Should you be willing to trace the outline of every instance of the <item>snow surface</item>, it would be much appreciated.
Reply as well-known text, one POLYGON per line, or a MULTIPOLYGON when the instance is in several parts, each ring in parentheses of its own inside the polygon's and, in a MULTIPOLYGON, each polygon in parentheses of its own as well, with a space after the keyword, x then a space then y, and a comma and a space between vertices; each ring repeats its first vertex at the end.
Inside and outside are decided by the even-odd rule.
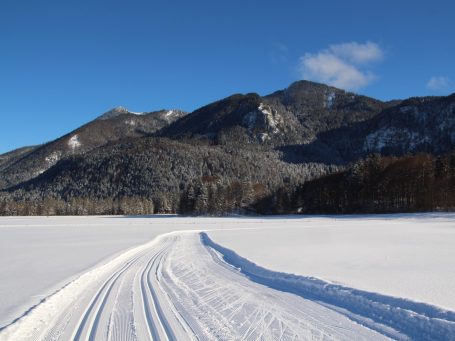
POLYGON ((455 339, 455 312, 441 309, 427 303, 438 304, 434 300, 440 293, 449 303, 453 296, 453 275, 455 214, 428 215, 341 217, 189 218, 166 216, 142 217, 108 217, 0 218, 0 263, 2 267, 0 313, 0 340, 73 340, 214 339, 309 339, 370 340, 391 338, 398 339, 455 339), (411 288, 424 286, 429 293, 419 304, 399 297, 416 298, 411 288), (388 286, 381 282, 381 276, 389 277, 388 286), (401 286, 405 281, 402 272, 407 276, 408 285, 401 286))
POLYGON ((82 145, 81 144, 80 142, 77 134, 74 134, 68 141, 68 146, 73 150, 74 150, 82 145))
POLYGON ((147 113, 143 112, 134 112, 130 111, 124 107, 120 106, 118 106, 113 109, 108 111, 97 118, 99 120, 105 120, 113 118, 121 115, 126 114, 143 115, 147 113))
POLYGON ((132 119, 128 120, 125 120, 125 124, 132 126, 135 126, 136 124, 136 122, 132 119))
POLYGON ((402 215, 327 217, 309 217, 304 219, 277 221, 275 229, 246 230, 233 233, 218 231, 209 232, 209 236, 217 243, 236 252, 243 257, 268 269, 288 273, 315 277, 355 288, 432 304, 455 311, 455 258, 455 214, 419 214, 417 215, 402 215))
POLYGON ((45 159, 49 166, 51 166, 55 164, 59 161, 61 154, 60 150, 55 152, 52 152, 52 153, 45 157, 45 159))
POLYGON ((280 291, 292 293, 303 298, 311 300, 340 313, 364 326, 380 332, 383 335, 400 340, 404 339, 425 340, 451 340, 455 338, 455 312, 448 311, 423 303, 418 303, 404 299, 387 296, 381 294, 369 292, 327 282, 313 277, 293 275, 281 272, 272 271, 259 266, 240 256, 233 251, 225 248, 213 242, 206 233, 202 233, 203 243, 217 251, 222 255, 222 259, 239 271, 252 281, 280 291))
POLYGON ((275 116, 272 111, 268 108, 262 103, 261 102, 258 108, 258 109, 264 116, 268 125, 274 134, 279 133, 278 125, 279 121, 282 118, 278 117, 275 117, 275 116))
POLYGON ((164 116, 165 119, 170 122, 177 113, 178 115, 178 111, 176 110, 166 110, 164 116))
POLYGON ((325 107, 329 109, 332 109, 336 96, 337 95, 333 92, 331 92, 327 95, 326 96, 325 107))
POLYGON ((183 218, 171 216, 135 217, 102 217, 0 217, 0 267, 1 271, 0 286, 0 328, 19 316, 32 306, 83 272, 103 261, 126 249, 149 241, 160 234, 171 231, 199 228, 231 228, 245 222, 241 225, 245 227, 262 222, 261 218, 252 220, 232 218, 217 219, 213 218, 183 218))
POLYGON ((391 146, 396 146, 401 147, 405 149, 409 149, 413 150, 419 145, 427 143, 431 143, 431 138, 428 136, 422 136, 418 133, 414 131, 407 129, 400 129, 393 127, 388 128, 383 128, 368 135, 366 137, 363 148, 364 151, 381 151, 384 147, 391 146))
POLYGON ((355 322, 343 314, 315 302, 253 282, 223 261, 216 251, 202 243, 199 231, 186 232, 173 232, 159 236, 153 241, 125 252, 107 263, 85 273, 37 306, 22 318, 0 331, 0 339, 11 340, 107 340, 111 339, 128 340, 196 340, 282 339, 289 340, 332 339, 349 340, 386 340, 385 335, 355 322))
POLYGON ((138 115, 143 115, 146 113, 144 112, 135 112, 131 111, 126 108, 122 106, 119 106, 115 108, 111 111, 116 111, 120 113, 124 113, 138 115))

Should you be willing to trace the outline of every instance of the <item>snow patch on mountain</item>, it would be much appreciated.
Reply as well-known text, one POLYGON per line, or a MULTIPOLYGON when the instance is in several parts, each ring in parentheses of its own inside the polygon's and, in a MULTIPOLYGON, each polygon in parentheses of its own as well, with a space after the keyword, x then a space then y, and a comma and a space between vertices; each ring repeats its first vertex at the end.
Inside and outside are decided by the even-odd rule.
POLYGON ((280 133, 280 127, 283 123, 283 119, 279 113, 263 103, 260 103, 257 109, 253 111, 247 113, 243 116, 242 121, 242 125, 247 128, 250 134, 256 133, 256 137, 259 141, 264 142, 270 139, 271 135, 280 133))
MULTIPOLYGON (((45 164, 44 164, 34 172, 34 176, 37 176, 43 173, 56 164, 60 159, 62 155, 62 151, 54 151, 48 155, 44 158, 45 164)), ((68 144, 70 141, 69 139, 68 144)))
POLYGON ((33 173, 35 178, 37 176, 38 176, 45 172, 47 169, 38 169, 33 173))
POLYGON ((145 114, 145 112, 136 112, 128 111, 129 114, 132 114, 140 116, 145 114))
POLYGON ((164 117, 167 121, 171 122, 171 121, 175 120, 175 116, 176 116, 181 113, 182 112, 180 112, 176 110, 166 110, 164 117))
POLYGON ((263 103, 260 103, 258 109, 264 116, 266 123, 266 124, 274 134, 279 133, 279 130, 278 125, 283 122, 282 121, 281 117, 270 108, 266 107, 263 103))
POLYGON ((132 119, 128 119, 130 120, 125 120, 125 124, 127 125, 134 126, 136 125, 136 122, 132 119))
POLYGON ((171 109, 169 110, 163 110, 159 112, 159 117, 165 120, 169 123, 171 123, 182 117, 186 115, 187 113, 177 109, 171 109))
POLYGON ((68 145, 73 151, 81 146, 81 141, 80 143, 79 138, 77 134, 74 134, 68 141, 68 145))
POLYGON ((119 106, 115 108, 109 111, 108 111, 97 118, 99 120, 105 120, 117 117, 118 116, 126 114, 143 115, 146 113, 142 112, 134 112, 130 111, 124 107, 120 106, 119 106))
POLYGON ((46 161, 49 167, 52 166, 57 163, 61 156, 61 152, 59 151, 57 151, 53 152, 45 157, 45 162, 46 161))
POLYGON ((330 92, 330 93, 326 95, 326 97, 324 105, 326 108, 331 109, 333 107, 334 101, 336 97, 336 94, 334 92, 330 92))
POLYGON ((259 138, 261 142, 264 142, 270 139, 270 137, 268 133, 261 133, 260 135, 259 133, 259 138))
POLYGON ((371 151, 381 152, 382 149, 386 147, 400 147, 404 149, 408 149, 413 150, 419 145, 427 143, 431 143, 431 138, 428 136, 422 136, 418 133, 414 131, 407 129, 401 129, 394 127, 388 128, 383 128, 376 131, 366 136, 365 141, 363 146, 363 150, 367 152, 373 152, 371 151))

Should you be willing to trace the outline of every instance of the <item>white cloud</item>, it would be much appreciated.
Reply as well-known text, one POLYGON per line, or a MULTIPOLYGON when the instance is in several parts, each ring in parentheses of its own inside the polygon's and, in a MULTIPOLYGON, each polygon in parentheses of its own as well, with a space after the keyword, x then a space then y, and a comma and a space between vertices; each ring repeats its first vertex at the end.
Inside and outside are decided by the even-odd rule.
POLYGON ((362 64, 371 62, 380 61, 384 58, 384 54, 382 50, 377 43, 369 42, 364 43, 366 44, 362 44, 355 42, 351 42, 349 43, 345 43, 333 45, 330 45, 329 50, 335 55, 350 61, 350 62, 358 64, 362 64))
POLYGON ((301 59, 301 65, 304 78, 321 82, 337 87, 350 90, 355 90, 367 86, 375 77, 374 75, 368 72, 363 72, 353 65, 345 61, 334 55, 327 53, 320 53, 316 54, 305 54, 301 59))
POLYGON ((430 78, 426 85, 427 89, 431 90, 432 91, 438 91, 436 92, 446 91, 452 88, 453 88, 454 85, 448 77, 440 76, 436 76, 430 78))
POLYGON ((307 53, 301 57, 299 65, 301 74, 303 78, 328 84, 337 87, 349 90, 357 90, 370 84, 376 77, 371 71, 365 69, 369 63, 377 62, 383 59, 384 54, 380 47, 376 43, 368 42, 364 44, 353 42, 331 45, 327 49, 314 53, 307 53))

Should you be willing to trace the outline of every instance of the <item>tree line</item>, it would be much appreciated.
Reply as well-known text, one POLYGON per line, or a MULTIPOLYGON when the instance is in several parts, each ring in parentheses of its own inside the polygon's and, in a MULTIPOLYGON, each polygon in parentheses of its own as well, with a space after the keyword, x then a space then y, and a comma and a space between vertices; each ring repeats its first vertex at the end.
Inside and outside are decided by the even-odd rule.
POLYGON ((405 212, 440 211, 455 211, 455 152, 447 155, 436 156, 429 154, 408 155, 401 157, 388 157, 375 154, 357 162, 346 170, 307 182, 293 190, 282 188, 272 196, 266 199, 265 203, 259 203, 262 209, 270 209, 270 213, 331 213, 335 214, 352 213, 382 213, 405 212))
POLYGON ((57 196, 32 197, 22 196, 12 200, 10 196, 0 196, 0 215, 135 215, 165 213, 222 215, 229 213, 278 214, 301 213, 316 214, 376 213, 439 211, 455 210, 455 151, 450 154, 436 156, 431 154, 422 154, 393 157, 374 154, 356 162, 344 170, 309 181, 302 180, 302 184, 296 185, 294 181, 287 183, 272 191, 266 184, 249 179, 241 180, 234 180, 215 175, 205 175, 188 183, 177 191, 168 191, 148 192, 143 195, 123 195, 119 194, 114 197, 102 197, 93 195, 61 197, 57 196))

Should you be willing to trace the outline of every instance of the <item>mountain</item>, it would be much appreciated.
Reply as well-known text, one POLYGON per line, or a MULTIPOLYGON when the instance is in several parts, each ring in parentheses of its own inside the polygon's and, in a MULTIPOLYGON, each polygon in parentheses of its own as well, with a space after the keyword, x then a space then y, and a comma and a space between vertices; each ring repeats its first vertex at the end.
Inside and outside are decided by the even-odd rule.
POLYGON ((28 147, 23 147, 0 155, 0 170, 2 170, 8 167, 14 163, 21 158, 35 150, 38 146, 26 146, 28 147))
POLYGON ((106 112, 98 117, 97 120, 106 120, 110 119, 123 115, 133 114, 136 115, 142 115, 146 114, 142 112, 141 113, 133 112, 130 111, 124 107, 120 106, 118 106, 106 112))
POLYGON ((434 154, 441 154, 450 152, 455 144, 455 94, 445 97, 433 97, 411 98, 400 102, 383 110, 377 115, 366 121, 328 131, 318 136, 318 142, 325 145, 334 153, 338 153, 344 161, 354 161, 361 157, 373 153, 378 153, 391 156, 411 153, 426 152, 434 154))
POLYGON ((187 114, 181 110, 163 110, 139 114, 133 113, 122 107, 117 107, 100 116, 96 119, 69 133, 51 142, 35 147, 29 147, 5 154, 0 155, 0 189, 10 187, 33 178, 49 169, 60 160, 70 156, 85 154, 96 148, 106 144, 130 138, 148 136, 187 114))
POLYGON ((436 156, 451 152, 455 145, 455 96, 415 98, 385 102, 321 84, 305 81, 299 81, 282 90, 263 96, 254 93, 233 95, 200 108, 188 114, 177 110, 160 111, 149 113, 133 113, 122 107, 115 108, 82 127, 50 143, 16 152, 9 156, 0 156, 0 182, 4 190, 0 194, 3 211, 15 215, 17 203, 23 203, 30 214, 52 206, 51 214, 81 214, 177 212, 190 213, 246 211, 272 212, 293 196, 295 191, 305 184, 349 169, 351 165, 373 153, 395 158, 423 152, 436 156))
POLYGON ((276 146, 294 144, 306 144, 315 140, 316 136, 320 133, 370 119, 389 106, 390 104, 324 85, 307 81, 299 81, 284 90, 262 97, 257 94, 237 94, 203 107, 184 118, 175 122, 168 127, 162 130, 161 135, 173 138, 202 138, 212 140, 218 143, 232 142, 234 140, 257 144, 264 144, 276 146))

